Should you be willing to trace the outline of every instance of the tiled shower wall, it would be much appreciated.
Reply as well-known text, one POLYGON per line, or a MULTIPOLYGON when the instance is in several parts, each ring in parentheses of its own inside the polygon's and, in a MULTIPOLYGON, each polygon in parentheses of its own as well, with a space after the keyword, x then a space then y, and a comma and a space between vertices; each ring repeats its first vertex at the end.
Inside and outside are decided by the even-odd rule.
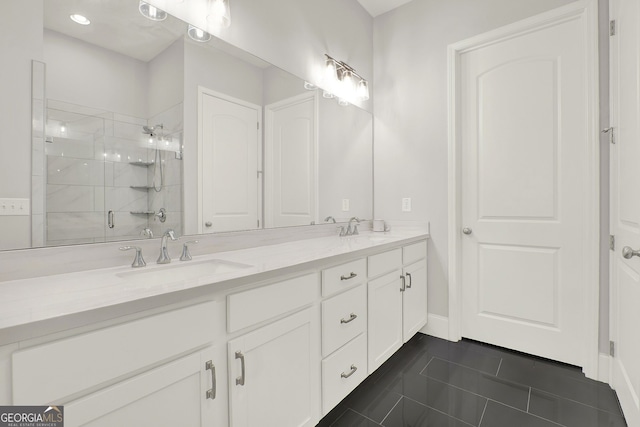
MULTIPOLYGON (((139 238, 145 228, 155 229, 174 227, 181 233, 181 161, 175 160, 175 152, 161 151, 165 164, 165 185, 160 188, 159 180, 156 186, 158 193, 152 188, 153 178, 154 165, 145 166, 156 158, 156 144, 165 149, 179 150, 181 143, 172 141, 168 145, 162 146, 165 141, 152 140, 142 133, 142 126, 148 124, 148 120, 109 112, 97 111, 81 106, 49 100, 47 109, 46 178, 46 246, 123 240, 139 238), (154 214, 162 203, 169 213, 162 227, 154 226, 158 222, 154 214), (113 228, 109 227, 108 214, 113 211, 113 228)), ((182 124, 182 109, 180 104, 165 115, 167 119, 178 116, 173 122, 177 126, 182 124)), ((182 133, 174 127, 177 137, 182 133)))

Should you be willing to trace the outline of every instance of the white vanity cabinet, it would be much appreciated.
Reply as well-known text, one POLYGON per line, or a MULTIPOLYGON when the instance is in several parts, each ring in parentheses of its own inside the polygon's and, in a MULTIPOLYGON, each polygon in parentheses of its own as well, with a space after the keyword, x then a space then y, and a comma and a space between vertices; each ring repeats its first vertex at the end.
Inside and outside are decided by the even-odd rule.
POLYGON ((366 334, 367 322, 366 259, 362 258, 338 266, 327 268, 322 271, 322 288, 324 297, 329 297, 322 301, 322 379, 322 404, 323 414, 327 414, 330 410, 364 380, 368 374, 366 334))
POLYGON ((223 346, 214 346, 211 330, 202 326, 214 323, 216 310, 220 309, 216 302, 207 302, 64 338, 14 352, 12 356, 13 405, 49 404, 65 405, 65 426, 138 426, 143 425, 166 426, 225 426, 227 421, 226 399, 224 395, 226 363, 223 346), (224 394, 219 396, 221 386, 224 394))
POLYGON ((426 261, 427 251, 426 240, 417 243, 368 257, 368 317, 368 353, 369 373, 373 372, 427 323, 427 270, 426 261))
MULTIPOLYGON (((233 339, 229 340, 228 349, 230 415, 230 426, 236 427, 267 426, 314 426, 320 418, 320 350, 319 311, 316 302, 319 295, 318 276, 316 272, 308 275, 269 285, 237 294, 228 296, 229 320, 237 314, 244 313, 258 322, 302 308, 301 310, 233 339)), ((230 328, 239 323, 229 323, 230 328)))

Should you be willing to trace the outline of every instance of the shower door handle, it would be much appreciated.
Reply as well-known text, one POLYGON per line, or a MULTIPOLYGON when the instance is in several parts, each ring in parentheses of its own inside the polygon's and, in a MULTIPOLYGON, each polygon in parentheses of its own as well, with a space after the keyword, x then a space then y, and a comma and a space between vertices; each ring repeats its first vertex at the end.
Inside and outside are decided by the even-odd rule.
POLYGON ((112 229, 115 227, 115 215, 114 211, 110 210, 108 212, 108 226, 111 230, 112 229))

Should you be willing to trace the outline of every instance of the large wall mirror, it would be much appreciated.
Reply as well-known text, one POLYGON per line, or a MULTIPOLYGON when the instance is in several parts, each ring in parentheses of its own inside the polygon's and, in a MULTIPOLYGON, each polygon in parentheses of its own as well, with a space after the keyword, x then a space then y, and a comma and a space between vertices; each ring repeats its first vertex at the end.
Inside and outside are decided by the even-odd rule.
MULTIPOLYGON (((139 12, 139 0, 38 0, 43 2, 43 60, 33 64, 32 230, 31 247, 107 242, 157 236, 171 227, 181 235, 318 224, 328 221, 372 217, 372 114, 352 105, 342 106, 302 80, 216 38, 198 42, 188 35, 189 25, 170 15, 162 21, 149 20, 139 12), (92 22, 87 26, 69 19, 71 14, 82 14, 92 22)), ((192 28, 195 39, 208 35, 192 28)), ((11 2, 3 2, 0 9, 11 7, 11 2)))

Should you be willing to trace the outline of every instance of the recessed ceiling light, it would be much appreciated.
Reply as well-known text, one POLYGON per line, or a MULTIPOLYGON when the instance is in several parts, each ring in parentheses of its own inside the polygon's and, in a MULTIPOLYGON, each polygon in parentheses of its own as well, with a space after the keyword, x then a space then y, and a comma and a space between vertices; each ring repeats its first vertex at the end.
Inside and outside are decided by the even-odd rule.
POLYGON ((211 35, 203 30, 198 28, 191 25, 189 25, 188 30, 188 34, 191 39, 198 42, 206 42, 210 40, 211 39, 211 35))
POLYGON ((79 14, 72 14, 71 16, 70 14, 70 19, 77 23, 81 25, 88 25, 90 24, 90 20, 84 16, 79 14))
POLYGON ((167 17, 167 13, 164 11, 155 7, 155 6, 149 4, 141 0, 139 4, 139 10, 142 15, 149 19, 156 21, 164 21, 167 17))

